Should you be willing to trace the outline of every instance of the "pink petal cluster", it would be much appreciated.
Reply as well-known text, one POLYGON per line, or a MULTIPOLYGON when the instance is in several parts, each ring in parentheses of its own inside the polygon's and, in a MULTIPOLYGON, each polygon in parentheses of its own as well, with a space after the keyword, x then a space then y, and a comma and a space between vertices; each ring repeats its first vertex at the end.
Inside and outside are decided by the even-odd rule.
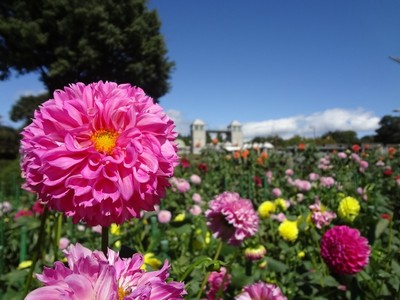
POLYGON ((243 293, 242 293, 235 297, 235 300, 287 300, 278 286, 260 281, 259 282, 243 287, 243 293))
POLYGON ((245 238, 252 236, 257 232, 259 219, 251 201, 247 199, 241 199, 238 193, 230 192, 225 192, 215 197, 212 201, 209 202, 209 208, 205 213, 207 220, 207 224, 212 232, 214 237, 219 238, 232 245, 240 245, 245 238))
POLYGON ((211 272, 208 279, 209 289, 207 292, 207 300, 217 300, 222 299, 223 291, 225 291, 230 283, 231 279, 231 275, 227 273, 227 269, 225 267, 221 267, 219 272, 215 271, 211 272))
POLYGON ((356 229, 351 228, 347 226, 335 226, 325 232, 325 233, 321 241, 321 256, 325 262, 335 273, 342 274, 354 274, 359 272, 369 263, 370 247, 368 241, 365 237, 360 236, 360 232, 356 229))
POLYGON ((25 300, 40 300, 57 299, 74 300, 89 299, 96 300, 107 299, 130 300, 148 299, 161 300, 182 299, 186 293, 183 283, 175 282, 165 282, 169 275, 168 271, 169 267, 167 260, 159 271, 146 272, 140 268, 144 262, 142 254, 134 254, 132 258, 124 259, 119 258, 118 253, 108 249, 108 258, 100 251, 92 251, 79 244, 75 245, 71 245, 69 249, 64 251, 68 262, 69 268, 65 267, 63 263, 58 261, 54 263, 54 268, 49 268, 45 267, 42 274, 36 274, 36 276, 45 286, 37 289, 28 294, 25 300))
POLYGON ((335 182, 334 178, 329 176, 327 177, 322 177, 320 178, 320 182, 321 186, 328 188, 330 188, 334 186, 335 182))
POLYGON ((201 178, 200 176, 196 174, 192 174, 190 177, 190 182, 194 184, 195 185, 199 185, 201 182, 201 178))
POLYGON ((312 187, 312 186, 311 182, 307 180, 295 179, 293 183, 294 186, 300 191, 309 191, 312 187))
POLYGON ((47 202, 50 208, 60 211, 73 218, 74 222, 84 221, 91 226, 99 225, 108 226, 112 223, 120 224, 129 219, 138 217, 142 210, 151 211, 165 194, 165 189, 169 184, 167 178, 173 175, 174 168, 179 162, 175 141, 174 123, 152 99, 146 95, 142 89, 126 84, 117 85, 115 82, 99 82, 86 85, 82 83, 72 84, 63 90, 57 90, 51 99, 45 102, 35 113, 33 122, 23 130, 21 146, 22 161, 21 165, 26 182, 23 188, 38 194, 38 198, 43 202, 47 202))
POLYGON ((322 229, 322 227, 330 225, 331 221, 337 217, 336 213, 330 211, 324 210, 321 207, 321 203, 319 199, 316 199, 314 204, 308 207, 312 210, 312 214, 311 218, 314 224, 318 229, 322 229))
POLYGON ((182 178, 178 178, 174 177, 170 179, 170 181, 173 190, 178 190, 179 193, 185 193, 189 191, 190 189, 190 183, 186 180, 182 178))
POLYGON ((273 197, 277 198, 281 197, 282 193, 282 191, 278 188, 274 188, 273 187, 272 192, 273 197))

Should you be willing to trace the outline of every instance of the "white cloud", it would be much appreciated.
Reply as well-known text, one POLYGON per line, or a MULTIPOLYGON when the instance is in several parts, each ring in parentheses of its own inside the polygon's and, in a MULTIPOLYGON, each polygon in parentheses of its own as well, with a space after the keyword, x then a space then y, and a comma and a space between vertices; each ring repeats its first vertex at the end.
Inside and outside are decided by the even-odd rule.
POLYGON ((360 134, 373 131, 379 127, 380 118, 373 115, 373 114, 362 109, 350 110, 335 108, 316 113, 307 116, 301 115, 285 118, 255 122, 243 123, 243 130, 245 139, 248 140, 258 136, 263 136, 278 135, 286 139, 295 135, 308 136, 313 136, 315 129, 315 134, 319 136, 329 131, 342 130, 353 130, 360 134))
MULTIPOLYGON (((373 133, 373 131, 379 127, 380 118, 376 117, 373 113, 361 109, 349 110, 337 108, 333 108, 321 112, 317 112, 310 115, 299 115, 291 117, 253 122, 242 123, 243 131, 245 140, 249 140, 257 136, 267 136, 278 135, 285 139, 298 135, 308 137, 313 137, 315 131, 315 136, 320 136, 329 131, 342 130, 352 130, 357 132, 360 136, 373 133)), ((186 120, 180 111, 172 109, 165 112, 175 123, 177 132, 183 135, 190 135, 190 125, 192 121, 186 120)))
POLYGON ((174 122, 176 127, 175 131, 176 131, 182 135, 189 135, 190 133, 190 126, 191 122, 187 120, 184 120, 184 119, 181 112, 173 109, 169 109, 171 110, 166 111, 166 113, 174 122))

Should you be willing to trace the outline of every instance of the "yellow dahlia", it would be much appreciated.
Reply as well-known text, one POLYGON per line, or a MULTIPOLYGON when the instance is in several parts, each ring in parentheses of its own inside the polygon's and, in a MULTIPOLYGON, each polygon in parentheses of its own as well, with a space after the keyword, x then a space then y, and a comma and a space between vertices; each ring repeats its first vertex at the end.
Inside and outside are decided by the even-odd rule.
POLYGON ((279 235, 285 240, 290 241, 294 241, 297 239, 299 231, 297 225, 297 221, 284 220, 280 225, 278 229, 279 235))
POLYGON ((349 222, 353 222, 359 213, 360 209, 360 205, 358 201, 355 198, 351 197, 345 197, 340 201, 338 209, 338 213, 339 217, 349 222))
POLYGON ((270 215, 270 214, 275 212, 276 211, 276 207, 274 203, 270 201, 265 201, 260 205, 258 209, 258 214, 259 212, 260 217, 264 218, 268 218, 270 215))

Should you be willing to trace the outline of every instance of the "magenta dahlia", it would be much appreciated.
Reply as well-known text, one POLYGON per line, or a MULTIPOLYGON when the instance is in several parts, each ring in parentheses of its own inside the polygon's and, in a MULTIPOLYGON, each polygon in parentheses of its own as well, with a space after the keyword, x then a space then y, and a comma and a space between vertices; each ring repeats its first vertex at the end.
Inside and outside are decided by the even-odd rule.
POLYGON ((330 269, 339 274, 354 274, 359 272, 369 263, 370 247, 368 241, 365 237, 360 236, 360 232, 356 229, 351 228, 347 226, 335 226, 326 231, 321 240, 321 256, 330 269))
POLYGON ((29 293, 24 300, 43 300, 54 299, 77 300, 85 299, 100 300, 104 299, 127 300, 151 299, 156 300, 167 300, 182 299, 186 292, 184 288, 184 283, 172 281, 167 283, 166 280, 169 276, 168 270, 169 266, 167 260, 159 271, 146 272, 141 268, 144 262, 144 257, 140 254, 134 254, 132 258, 124 259, 119 258, 118 253, 108 249, 108 258, 100 251, 92 251, 79 244, 69 246, 69 249, 64 251, 68 262, 69 268, 59 261, 55 262, 54 268, 49 268, 45 267, 42 274, 36 274, 36 276, 45 286, 39 288, 29 293))
POLYGON ((287 299, 283 294, 279 287, 273 284, 271 284, 260 281, 260 282, 255 283, 244 287, 242 293, 235 297, 235 300, 285 300, 287 299))
POLYGON ((87 85, 82 83, 72 84, 63 90, 57 90, 51 99, 42 104, 36 112, 32 123, 23 130, 21 146, 23 175, 26 181, 24 188, 38 194, 38 198, 43 202, 47 202, 49 207, 72 217, 74 222, 83 221, 92 226, 98 225, 107 226, 113 223, 121 224, 128 219, 138 217, 141 210, 154 210, 154 206, 165 195, 165 188, 169 186, 168 177, 172 177, 174 168, 179 162, 175 142, 174 122, 163 112, 162 108, 146 95, 142 89, 126 84, 118 85, 114 82, 100 82, 87 85))
POLYGON ((212 232, 214 237, 219 238, 232 245, 240 245, 245 238, 252 236, 257 232, 259 219, 257 214, 254 209, 251 201, 247 199, 241 199, 238 193, 229 192, 225 192, 215 197, 212 201, 209 202, 209 208, 205 213, 207 220, 207 224, 212 232))

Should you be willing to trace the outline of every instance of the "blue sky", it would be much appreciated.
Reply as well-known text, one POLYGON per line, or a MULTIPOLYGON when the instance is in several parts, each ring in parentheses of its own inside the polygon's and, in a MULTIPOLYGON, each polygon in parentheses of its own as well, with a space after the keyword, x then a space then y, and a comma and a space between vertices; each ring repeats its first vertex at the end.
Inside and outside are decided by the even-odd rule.
MULTIPOLYGON (((196 118, 202 119, 209 129, 225 128, 233 119, 241 122, 247 139, 257 135, 279 134, 286 137, 296 134, 311 136, 315 128, 316 134, 320 135, 329 130, 356 130, 360 136, 374 132, 381 117, 400 107, 400 64, 393 62, 388 56, 400 56, 400 1, 347 1, 341 0, 329 1, 309 0, 305 1, 239 0, 224 1, 150 0, 150 7, 157 10, 162 22, 162 31, 167 45, 169 58, 177 63, 171 79, 171 91, 160 99, 161 104, 176 121, 178 130, 185 135, 189 132, 189 124, 196 118)), ((3 117, 3 123, 10 125, 8 114, 13 102, 22 94, 39 92, 44 89, 34 74, 0 83, 0 113, 3 117)))

